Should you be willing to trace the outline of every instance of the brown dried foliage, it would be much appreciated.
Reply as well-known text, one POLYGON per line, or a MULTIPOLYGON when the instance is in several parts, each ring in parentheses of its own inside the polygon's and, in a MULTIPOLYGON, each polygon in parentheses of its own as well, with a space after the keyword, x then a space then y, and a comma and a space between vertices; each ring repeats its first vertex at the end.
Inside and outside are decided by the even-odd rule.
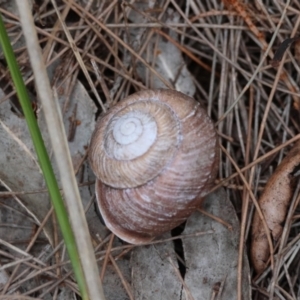
MULTIPOLYGON (((297 142, 296 144, 282 161, 268 181, 264 190, 259 200, 259 204, 267 224, 275 243, 278 241, 281 236, 286 215, 293 193, 296 177, 295 175, 297 170, 299 171, 300 163, 300 142, 297 142)), ((253 266, 257 273, 261 273, 266 268, 270 253, 269 245, 267 239, 266 232, 258 213, 256 212, 253 219, 252 232, 251 257, 253 264, 253 266)))

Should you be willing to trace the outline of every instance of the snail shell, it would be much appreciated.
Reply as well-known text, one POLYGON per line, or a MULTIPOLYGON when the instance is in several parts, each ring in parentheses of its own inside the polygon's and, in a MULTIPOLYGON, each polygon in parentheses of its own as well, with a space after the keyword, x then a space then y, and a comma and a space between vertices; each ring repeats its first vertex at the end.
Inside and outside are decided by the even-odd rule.
POLYGON ((96 183, 96 195, 99 208, 107 227, 120 238, 130 243, 138 244, 150 241, 156 236, 168 231, 182 223, 201 203, 202 199, 208 192, 216 176, 218 161, 217 151, 218 147, 214 125, 200 104, 193 99, 179 92, 168 90, 146 90, 134 94, 123 100, 113 107, 98 121, 91 141, 89 153, 90 164, 97 178, 96 183))

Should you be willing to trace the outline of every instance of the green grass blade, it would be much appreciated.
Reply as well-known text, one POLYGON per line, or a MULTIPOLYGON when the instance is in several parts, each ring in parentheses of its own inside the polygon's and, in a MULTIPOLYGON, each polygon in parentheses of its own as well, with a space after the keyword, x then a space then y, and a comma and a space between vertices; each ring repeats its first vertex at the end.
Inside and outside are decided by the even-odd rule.
POLYGON ((58 186, 49 157, 46 150, 37 122, 36 118, 32 109, 31 103, 22 77, 12 48, 3 22, 1 14, 0 15, 0 43, 10 71, 20 103, 22 107, 38 158, 49 192, 52 202, 60 227, 71 262, 81 295, 83 299, 88 299, 88 294, 85 280, 78 254, 78 250, 76 246, 74 236, 71 228, 66 210, 58 186))

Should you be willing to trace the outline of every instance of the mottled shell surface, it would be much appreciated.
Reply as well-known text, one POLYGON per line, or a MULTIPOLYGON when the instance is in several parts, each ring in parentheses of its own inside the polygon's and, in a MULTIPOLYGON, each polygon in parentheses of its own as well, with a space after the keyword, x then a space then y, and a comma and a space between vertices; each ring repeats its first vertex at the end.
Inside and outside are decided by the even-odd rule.
POLYGON ((205 111, 197 101, 179 92, 168 90, 147 90, 133 94, 120 102, 112 108, 98 121, 91 141, 89 155, 91 166, 97 178, 96 183, 96 195, 99 208, 107 227, 120 238, 130 243, 138 244, 150 241, 155 237, 181 224, 200 204, 203 198, 209 190, 216 176, 218 160, 218 147, 216 133, 212 122, 205 111))

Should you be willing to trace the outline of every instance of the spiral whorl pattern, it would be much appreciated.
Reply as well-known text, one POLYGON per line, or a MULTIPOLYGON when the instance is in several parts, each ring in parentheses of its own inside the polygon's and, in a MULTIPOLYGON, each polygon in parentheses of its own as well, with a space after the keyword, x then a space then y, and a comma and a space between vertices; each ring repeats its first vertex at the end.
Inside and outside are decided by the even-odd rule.
POLYGON ((90 159, 93 170, 99 180, 112 187, 121 188, 137 187, 147 182, 157 176, 172 158, 177 149, 181 139, 180 124, 177 117, 168 105, 154 99, 141 99, 137 102, 130 103, 130 96, 126 101, 122 101, 118 106, 110 110, 108 114, 103 117, 98 124, 95 132, 92 137, 90 159))
POLYGON ((157 126, 154 118, 142 111, 132 111, 124 113, 123 115, 119 114, 115 116, 108 126, 108 134, 107 134, 104 147, 107 153, 117 160, 132 160, 146 153, 155 141, 157 134, 157 126))

